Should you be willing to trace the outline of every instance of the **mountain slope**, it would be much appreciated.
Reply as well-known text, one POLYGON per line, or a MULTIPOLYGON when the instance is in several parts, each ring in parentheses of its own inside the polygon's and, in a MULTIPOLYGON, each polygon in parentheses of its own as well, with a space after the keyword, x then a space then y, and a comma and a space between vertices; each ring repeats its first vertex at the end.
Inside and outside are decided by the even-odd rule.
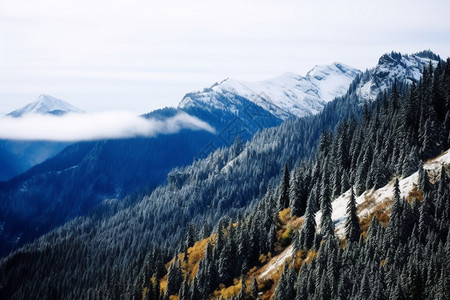
POLYGON ((122 198, 129 193, 146 188, 151 189, 164 181, 169 171, 176 166, 181 166, 192 161, 193 157, 200 151, 202 142, 213 137, 210 132, 185 130, 176 134, 159 136, 155 138, 137 138, 92 142, 76 143, 65 148, 61 153, 8 182, 0 183, 0 203, 1 207, 0 220, 5 225, 0 235, 2 245, 0 254, 5 255, 11 250, 39 236, 77 216, 86 214, 93 208, 102 203, 105 199, 122 198))
POLYGON ((423 51, 421 52, 409 55, 393 52, 384 54, 379 60, 375 68, 367 71, 363 74, 361 82, 354 88, 357 95, 365 101, 371 101, 375 100, 377 96, 386 91, 395 82, 402 84, 407 84, 418 83, 422 75, 423 68, 429 68, 430 64, 434 67, 436 67, 438 63, 442 61, 439 56, 430 51, 423 51))
POLYGON ((0 182, 10 180, 14 177, 26 171, 32 167, 43 162, 49 158, 54 156, 70 144, 69 143, 61 142, 33 141, 2 140, 0 141, 0 182))
MULTIPOLYGON (((447 135, 450 129, 444 121, 433 117, 433 97, 411 97, 408 93, 399 100, 399 106, 378 101, 372 111, 361 113, 362 107, 356 107, 344 97, 328 104, 320 114, 306 118, 285 121, 281 126, 261 131, 247 144, 235 143, 232 147, 220 149, 187 167, 175 169, 169 174, 167 184, 159 187, 148 196, 137 196, 127 205, 109 205, 110 201, 89 216, 76 219, 10 255, 0 263, 3 296, 16 299, 30 294, 42 296, 54 285, 55 298, 87 298, 95 294, 113 298, 135 295, 142 290, 143 283, 153 287, 166 272, 164 266, 170 259, 169 251, 174 254, 174 248, 183 252, 192 245, 198 232, 208 235, 212 226, 218 228, 217 243, 222 242, 224 247, 213 256, 220 259, 218 264, 202 263, 201 269, 206 270, 208 266, 218 266, 219 278, 228 285, 235 275, 244 274, 260 260, 258 254, 277 249, 273 238, 284 245, 291 243, 292 238, 289 234, 278 239, 276 219, 273 214, 280 209, 280 177, 285 164, 290 168, 298 162, 293 181, 298 189, 292 209, 301 210, 296 204, 305 201, 305 195, 318 208, 319 197, 328 197, 321 187, 326 187, 338 196, 350 182, 354 182, 362 192, 369 186, 384 184, 394 172, 410 173, 417 164, 417 159, 430 157, 445 148, 444 144, 434 143, 441 138, 433 135, 437 125, 445 129, 447 135), (419 113, 412 107, 402 103, 418 100, 419 107, 430 107, 430 114, 420 114, 434 122, 424 120, 410 124, 405 121, 419 113), (341 114, 335 107, 348 111, 354 108, 356 117, 361 115, 361 120, 350 119, 337 128, 335 134, 328 133, 327 129, 334 129, 341 114), (236 230, 230 217, 237 218, 245 212, 252 214, 251 221, 236 230), (315 153, 320 133, 324 130, 315 160, 303 161, 315 153), (219 233, 226 227, 230 230, 225 243, 219 233), (44 264, 49 272, 39 272, 44 264), (241 260, 231 261, 238 253, 241 260), (191 229, 186 229, 188 222, 193 223, 191 229), (400 124, 412 125, 403 129, 400 124), (235 243, 249 241, 249 245, 235 243), (403 133, 410 137, 404 140, 403 133), (380 165, 388 168, 379 170, 380 165)), ((427 91, 431 81, 427 78, 415 91, 427 91)), ((450 69, 447 64, 444 74, 437 73, 436 78, 450 78, 450 69)), ((206 290, 208 286, 190 281, 186 283, 206 290)), ((318 239, 312 243, 320 244, 318 239)))
MULTIPOLYGON (((448 148, 450 142, 447 138, 450 132, 450 124, 437 118, 436 111, 445 102, 445 116, 450 117, 450 103, 446 102, 450 90, 441 90, 432 96, 431 86, 450 86, 450 66, 446 65, 444 73, 442 68, 425 74, 419 85, 397 100, 395 89, 389 97, 392 101, 386 104, 383 99, 378 100, 371 114, 364 113, 359 121, 342 122, 334 134, 324 132, 315 159, 300 165, 290 174, 285 172, 277 190, 270 190, 246 217, 219 224, 214 238, 197 265, 180 268, 172 260, 167 276, 160 279, 164 296, 178 295, 182 298, 197 293, 205 300, 209 295, 230 297, 249 293, 232 279, 240 277, 249 286, 253 277, 258 279, 253 297, 261 290, 263 299, 282 299, 307 298, 312 296, 339 299, 344 295, 350 298, 363 299, 370 297, 392 298, 396 295, 415 295, 422 299, 448 298, 450 291, 442 288, 448 278, 449 262, 445 255, 450 249, 450 215, 448 173, 450 159, 449 150, 431 160, 426 160, 448 148), (361 195, 356 201, 358 207, 349 204, 349 183, 355 183, 354 188, 361 195), (421 113, 421 126, 409 126, 408 120, 416 113, 421 113), (182 286, 172 276, 177 267, 185 279, 182 286), (403 176, 404 180, 388 183, 393 176, 403 176), (424 279, 435 273, 432 284, 424 279), (261 265, 278 252, 266 267, 261 265), (374 283, 374 290, 368 289, 368 282, 374 283), (420 159, 427 161, 422 169, 420 159), (282 197, 288 197, 287 207, 282 197), (415 111, 415 106, 420 107, 421 112, 415 111), (424 110, 428 114, 423 121, 424 110), (304 218, 295 219, 304 214, 304 218), (280 270, 285 261, 284 270, 280 270), (427 127, 436 122, 435 126, 427 127)), ((159 287, 149 281, 143 292, 159 287)), ((183 253, 195 255, 192 249, 183 253)))
MULTIPOLYGON (((215 96, 216 102, 208 102, 209 106, 199 105, 185 105, 187 97, 182 100, 177 110, 169 109, 159 110, 146 115, 149 118, 165 118, 179 111, 183 111, 204 120, 217 129, 217 136, 202 132, 187 131, 171 136, 162 136, 152 139, 137 139, 101 142, 85 155, 79 168, 57 168, 57 173, 51 165, 64 165, 64 155, 47 162, 13 181, 0 186, 0 201, 5 203, 3 222, 8 224, 3 234, 5 245, 3 254, 77 215, 83 215, 106 198, 122 197, 135 189, 141 189, 148 185, 155 186, 163 182, 168 172, 174 167, 191 163, 194 157, 206 157, 210 152, 219 147, 232 145, 237 137, 242 142, 249 140, 258 130, 279 125, 282 120, 253 101, 249 93, 241 95, 229 92, 215 96), (76 195, 70 195, 69 191, 73 191, 75 187, 84 192, 76 195), (67 207, 59 214, 54 213, 63 204, 67 207), (20 198, 20 205, 16 205, 10 200, 20 198), (129 171, 135 175, 131 182, 128 178, 129 171), (48 192, 44 191, 41 187, 44 183, 48 192), (130 150, 130 145, 135 145, 134 149, 130 150), (22 225, 28 219, 28 225, 22 225), (150 149, 153 156, 149 156, 150 149)), ((323 96, 328 101, 332 99, 334 90, 339 94, 359 72, 340 63, 327 67, 317 67, 304 78, 290 74, 255 85, 254 89, 260 89, 273 97, 290 100, 282 105, 286 118, 294 97, 306 97, 305 91, 311 94, 311 103, 322 103, 315 113, 321 110, 325 101, 316 100, 323 96)), ((34 112, 42 112, 42 108, 71 108, 58 100, 47 96, 41 96, 39 100, 12 114, 16 116, 34 112)), ((76 145, 73 149, 85 149, 76 145)), ((308 97, 303 102, 309 102, 308 97)))
POLYGON ((323 108, 326 103, 345 94, 350 84, 360 72, 360 71, 340 63, 335 63, 328 66, 317 66, 307 73, 305 77, 292 73, 286 73, 280 76, 270 79, 258 82, 249 82, 227 79, 201 92, 187 94, 180 103, 178 108, 185 109, 193 106, 210 107, 223 110, 236 111, 236 108, 239 104, 240 100, 237 96, 247 99, 269 112, 275 117, 283 120, 292 117, 302 117, 319 113, 323 108), (224 101, 221 99, 227 99, 228 101, 224 101))

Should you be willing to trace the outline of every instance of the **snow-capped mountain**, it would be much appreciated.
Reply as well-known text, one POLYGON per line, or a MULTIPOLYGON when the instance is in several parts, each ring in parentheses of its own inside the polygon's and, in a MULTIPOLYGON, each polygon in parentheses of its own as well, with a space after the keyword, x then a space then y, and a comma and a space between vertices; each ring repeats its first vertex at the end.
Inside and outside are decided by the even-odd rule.
MULTIPOLYGON (((70 144, 66 142, 32 141, 8 140, 0 140, 0 181, 4 181, 9 180, 36 165, 57 154, 64 148, 70 144)), ((28 115, 39 114, 60 116, 69 113, 84 113, 81 109, 77 108, 66 102, 48 95, 40 95, 35 101, 23 107, 13 111, 5 115, 0 115, 0 118, 20 118, 28 115)))
POLYGON ((41 114, 62 115, 68 113, 83 113, 83 110, 75 107, 69 103, 51 96, 42 94, 34 102, 30 103, 23 107, 13 111, 6 115, 17 118, 25 115, 32 114, 41 114))
POLYGON ((178 107, 184 109, 192 107, 211 108, 236 112, 242 105, 242 97, 256 104, 279 119, 286 119, 292 117, 302 117, 319 113, 327 102, 345 94, 352 82, 361 71, 340 63, 334 63, 326 66, 316 66, 304 76, 292 73, 286 73, 274 78, 257 82, 251 82, 227 79, 200 92, 190 93, 183 98, 178 107))
POLYGON ((430 63, 435 67, 441 59, 437 55, 430 51, 424 51, 410 55, 393 52, 385 54, 381 56, 376 67, 367 71, 362 75, 362 79, 355 89, 356 95, 362 98, 361 100, 368 100, 373 101, 379 95, 391 86, 396 81, 400 83, 406 82, 407 84, 416 83, 420 80, 424 68, 428 68, 430 63))

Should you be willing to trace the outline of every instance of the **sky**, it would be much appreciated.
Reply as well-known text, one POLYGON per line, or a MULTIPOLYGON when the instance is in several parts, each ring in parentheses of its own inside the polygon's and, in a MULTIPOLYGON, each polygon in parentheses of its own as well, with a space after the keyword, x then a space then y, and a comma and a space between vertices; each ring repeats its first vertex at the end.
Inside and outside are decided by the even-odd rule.
POLYGON ((88 112, 111 110, 144 113, 167 106, 176 106, 186 93, 202 89, 226 78, 254 81, 266 79, 289 71, 303 75, 316 65, 340 62, 360 69, 373 68, 381 55, 392 50, 407 53, 430 49, 445 58, 450 55, 450 0, 421 1, 411 0, 406 1, 322 0, 313 1, 291 0, 225 0, 164 0, 0 0, 0 113, 7 113, 34 100, 41 94, 48 94, 66 101, 88 112))

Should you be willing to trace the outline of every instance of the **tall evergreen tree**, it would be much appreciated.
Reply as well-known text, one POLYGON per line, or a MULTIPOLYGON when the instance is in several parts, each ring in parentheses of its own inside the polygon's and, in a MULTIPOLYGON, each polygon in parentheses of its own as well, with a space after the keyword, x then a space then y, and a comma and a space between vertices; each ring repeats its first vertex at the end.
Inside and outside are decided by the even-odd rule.
POLYGON ((316 230, 315 211, 314 202, 317 200, 314 200, 315 194, 313 191, 309 196, 305 216, 305 220, 301 231, 298 245, 296 245, 297 251, 303 248, 308 249, 312 248, 314 244, 316 230))
POLYGON ((166 292, 167 296, 176 294, 179 290, 183 281, 182 274, 180 261, 176 258, 169 268, 168 273, 167 287, 166 292))
POLYGON ((295 299, 296 294, 295 289, 295 284, 297 277, 297 275, 294 268, 290 267, 286 264, 285 265, 283 271, 283 272, 279 281, 274 294, 274 300, 290 300, 295 299))
POLYGON ((346 240, 349 242, 357 242, 359 239, 361 232, 359 224, 359 219, 357 215, 356 206, 356 201, 354 191, 352 186, 349 201, 347 207, 347 218, 345 224, 346 240))
POLYGON ((290 176, 288 166, 286 163, 284 170, 283 178, 282 179, 280 188, 279 209, 281 210, 289 207, 290 201, 289 197, 290 187, 290 176))
POLYGON ((256 300, 258 297, 259 290, 258 285, 258 281, 257 283, 256 276, 253 280, 251 287, 251 295, 253 300, 256 300))
POLYGON ((331 197, 329 187, 328 176, 325 174, 322 181, 321 188, 320 200, 321 206, 321 227, 320 231, 321 235, 326 237, 329 236, 334 236, 334 224, 332 220, 332 210, 331 197))

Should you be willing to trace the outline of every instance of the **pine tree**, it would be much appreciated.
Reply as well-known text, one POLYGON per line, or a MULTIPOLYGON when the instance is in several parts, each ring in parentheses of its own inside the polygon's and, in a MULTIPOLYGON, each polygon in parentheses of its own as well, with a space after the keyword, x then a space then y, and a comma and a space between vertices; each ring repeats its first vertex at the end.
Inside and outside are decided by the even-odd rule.
POLYGON ((237 299, 240 300, 245 300, 246 298, 246 285, 244 277, 242 277, 241 280, 241 289, 238 295, 237 299))
POLYGON ((366 180, 369 173, 370 165, 370 163, 372 159, 372 147, 369 145, 366 149, 366 150, 361 152, 358 158, 358 168, 356 172, 356 191, 358 195, 364 192, 366 188, 366 180))
POLYGON ((350 198, 347 207, 347 217, 345 225, 346 239, 349 242, 357 242, 359 239, 361 232, 359 224, 359 219, 357 215, 356 206, 356 201, 353 188, 352 186, 351 191, 350 198))
POLYGON ((289 197, 290 187, 290 176, 288 166, 286 163, 284 170, 284 172, 280 188, 279 209, 280 210, 282 210, 289 207, 290 201, 289 197))
POLYGON ((305 212, 306 208, 307 200, 307 191, 305 187, 306 184, 302 178, 300 172, 296 170, 293 177, 292 183, 290 187, 291 188, 290 192, 291 210, 291 216, 303 216, 305 212))
POLYGON ((303 248, 308 249, 312 248, 314 244, 316 228, 315 213, 314 202, 315 194, 313 191, 309 196, 305 216, 305 220, 303 226, 301 230, 299 241, 299 245, 296 245, 297 251, 303 248))
POLYGON ((192 247, 197 239, 194 226, 193 224, 188 224, 186 234, 185 243, 184 245, 186 253, 188 248, 192 247))
POLYGON ((403 212, 403 208, 400 197, 400 193, 399 182, 396 177, 394 185, 394 201, 388 225, 386 229, 386 239, 384 242, 386 248, 395 249, 399 243, 400 239, 401 225, 402 216, 403 212))
POLYGON ((172 264, 170 266, 168 272, 168 276, 166 294, 168 295, 172 295, 177 294, 181 286, 183 278, 182 277, 181 266, 180 262, 177 257, 172 264))
POLYGON ((274 300, 290 300, 294 299, 296 295, 295 286, 296 281, 297 277, 296 273, 294 269, 285 264, 284 269, 275 291, 274 296, 274 300))
POLYGON ((195 300, 202 299, 199 290, 199 288, 197 280, 194 278, 193 282, 191 286, 190 295, 190 300, 195 300))
POLYGON ((334 236, 334 224, 332 220, 332 210, 331 197, 329 189, 328 177, 329 176, 325 175, 322 180, 320 200, 321 204, 321 213, 322 211, 321 220, 321 228, 320 232, 322 236, 326 237, 330 236, 334 236))
POLYGON ((218 264, 218 279, 220 283, 224 283, 226 285, 231 285, 234 276, 235 266, 235 258, 236 248, 234 242, 234 238, 235 231, 234 226, 230 225, 228 229, 228 234, 225 243, 224 247, 221 252, 219 257, 218 264))
POLYGON ((435 227, 435 222, 433 217, 434 215, 434 208, 432 203, 431 202, 431 195, 429 194, 425 194, 424 199, 420 208, 419 227, 419 238, 422 243, 426 243, 426 238, 429 231, 434 229, 435 227))
POLYGON ((256 300, 258 297, 258 283, 256 279, 256 276, 253 280, 251 287, 251 293, 252 299, 256 300))
POLYGON ((429 180, 428 173, 424 168, 423 166, 423 162, 422 160, 419 164, 419 187, 423 194, 427 194, 431 189, 432 188, 431 184, 429 180))

